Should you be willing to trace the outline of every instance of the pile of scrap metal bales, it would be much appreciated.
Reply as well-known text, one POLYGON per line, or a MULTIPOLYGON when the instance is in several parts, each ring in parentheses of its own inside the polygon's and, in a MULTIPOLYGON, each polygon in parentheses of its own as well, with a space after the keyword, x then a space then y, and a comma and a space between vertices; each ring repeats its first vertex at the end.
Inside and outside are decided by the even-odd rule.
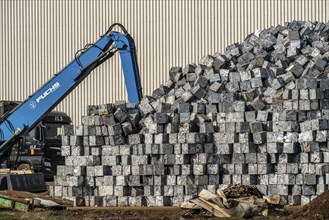
POLYGON ((153 92, 152 96, 145 96, 139 104, 130 104, 120 101, 115 103, 88 107, 89 115, 82 118, 82 125, 64 127, 62 155, 66 157, 65 166, 59 166, 51 194, 55 196, 69 198, 75 201, 75 205, 98 206, 156 206, 179 205, 197 195, 203 188, 213 192, 226 185, 235 184, 255 185, 259 191, 266 195, 281 195, 280 204, 305 204, 321 193, 328 189, 329 179, 328 123, 329 117, 329 47, 328 43, 329 23, 293 21, 282 26, 272 27, 249 35, 243 43, 228 46, 225 52, 202 57, 198 64, 190 64, 184 67, 174 67, 169 70, 169 80, 153 92))

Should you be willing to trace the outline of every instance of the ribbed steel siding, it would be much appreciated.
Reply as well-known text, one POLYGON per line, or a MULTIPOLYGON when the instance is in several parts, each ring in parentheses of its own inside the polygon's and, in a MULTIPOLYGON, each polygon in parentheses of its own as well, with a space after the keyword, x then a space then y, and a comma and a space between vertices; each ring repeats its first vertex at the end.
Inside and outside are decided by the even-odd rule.
MULTIPOLYGON (((138 48, 138 58, 144 94, 151 94, 154 89, 167 80, 168 76, 168 71, 171 66, 183 66, 189 63, 197 62, 204 55, 224 50, 226 46, 235 42, 241 42, 246 35, 257 30, 294 20, 328 21, 329 0, 224 0, 220 1, 208 0, 188 0, 176 1, 154 0, 134 1, 130 0, 66 1, 24 0, 20 1, 2 0, 0 4, 0 72, 1 76, 0 99, 23 100, 72 60, 75 52, 86 44, 97 40, 99 36, 103 34, 112 23, 117 22, 124 24, 135 40, 138 48)), ((72 116, 76 124, 80 123, 80 116, 86 114, 86 108, 88 104, 96 104, 107 103, 126 98, 125 90, 119 56, 115 56, 96 70, 57 107, 72 116)))

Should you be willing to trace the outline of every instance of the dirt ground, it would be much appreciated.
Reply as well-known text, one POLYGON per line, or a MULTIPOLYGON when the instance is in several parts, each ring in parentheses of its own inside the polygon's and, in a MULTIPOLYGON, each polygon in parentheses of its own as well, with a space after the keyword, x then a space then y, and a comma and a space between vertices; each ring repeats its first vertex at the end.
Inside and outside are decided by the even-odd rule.
MULTIPOLYGON (((67 209, 61 210, 43 210, 39 209, 29 212, 22 212, 5 209, 0 209, 0 220, 22 219, 25 220, 37 219, 44 220, 67 219, 73 220, 94 219, 117 219, 140 220, 148 219, 153 220, 168 220, 175 219, 179 220, 190 219, 219 219, 210 216, 210 214, 204 211, 196 210, 188 210, 177 207, 68 207, 67 209)), ((329 190, 319 196, 310 203, 304 206, 287 206, 279 208, 269 209, 271 216, 269 217, 258 216, 251 219, 286 220, 290 219, 297 220, 295 219, 308 220, 324 220, 329 219, 329 190)), ((15 193, 16 197, 20 195, 19 193, 15 193)), ((230 220, 234 220, 231 217, 230 220)))
POLYGON ((49 211, 36 210, 32 212, 24 212, 12 211, 0 209, 0 220, 5 220, 18 219, 25 220, 38 219, 43 220, 68 219, 72 220, 93 219, 115 219, 141 220, 145 219, 154 220, 188 219, 215 219, 210 216, 204 213, 197 213, 192 215, 189 211, 180 209, 179 207, 118 207, 96 208, 82 208, 69 208, 65 210, 55 210, 49 211))
POLYGON ((302 210, 298 212, 293 215, 295 219, 314 220, 325 220, 329 219, 329 191, 327 191, 318 196, 318 197, 308 204, 304 206, 302 210))
MULTIPOLYGON (((144 220, 169 220, 200 219, 219 219, 209 215, 207 212, 201 212, 197 210, 192 212, 188 210, 184 210, 178 207, 111 207, 101 208, 80 207, 76 208, 69 208, 65 210, 36 210, 32 212, 22 212, 0 209, 0 220, 9 220, 13 219, 28 220, 34 219, 45 220, 70 219, 70 220, 112 219, 144 220)), ((301 209, 287 209, 284 214, 284 209, 277 215, 268 218, 260 216, 252 218, 255 219, 282 220, 295 219, 290 214, 301 209), (289 215, 291 216, 284 216, 289 215)), ((223 219, 236 220, 233 218, 220 218, 223 219)))

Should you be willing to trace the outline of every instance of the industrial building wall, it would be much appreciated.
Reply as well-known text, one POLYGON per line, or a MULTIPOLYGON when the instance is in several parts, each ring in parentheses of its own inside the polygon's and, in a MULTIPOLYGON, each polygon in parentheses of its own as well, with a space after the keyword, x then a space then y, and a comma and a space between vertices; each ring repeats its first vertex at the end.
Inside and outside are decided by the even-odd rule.
MULTIPOLYGON (((74 59, 75 52, 86 44, 96 41, 107 29, 112 23, 119 22, 123 24, 134 38, 136 43, 141 77, 144 94, 151 94, 153 90, 168 79, 168 71, 171 66, 184 66, 189 63, 197 63, 202 56, 216 52, 223 52, 229 44, 243 41, 248 34, 258 29, 262 29, 282 24, 286 21, 299 20, 321 21, 325 22, 329 20, 329 0, 176 0, 99 0, 95 1, 85 0, 56 1, 52 0, 0 0, 0 100, 23 100, 36 90, 67 64, 74 59)), ((118 100, 127 99, 119 56, 117 55, 98 68, 67 97, 57 108, 68 113, 76 124, 80 123, 80 116, 86 114, 87 105, 109 103, 118 100)))

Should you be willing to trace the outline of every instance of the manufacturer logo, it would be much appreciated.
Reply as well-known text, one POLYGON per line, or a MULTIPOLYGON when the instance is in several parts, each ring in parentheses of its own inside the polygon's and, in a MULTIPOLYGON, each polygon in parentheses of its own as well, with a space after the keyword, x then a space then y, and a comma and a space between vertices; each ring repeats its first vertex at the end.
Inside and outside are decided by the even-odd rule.
POLYGON ((36 99, 37 104, 38 103, 43 99, 47 97, 50 93, 52 93, 57 90, 60 86, 59 82, 54 83, 50 88, 49 88, 41 95, 36 99))
POLYGON ((29 104, 29 106, 31 109, 35 109, 36 107, 36 102, 35 101, 31 101, 29 104))

